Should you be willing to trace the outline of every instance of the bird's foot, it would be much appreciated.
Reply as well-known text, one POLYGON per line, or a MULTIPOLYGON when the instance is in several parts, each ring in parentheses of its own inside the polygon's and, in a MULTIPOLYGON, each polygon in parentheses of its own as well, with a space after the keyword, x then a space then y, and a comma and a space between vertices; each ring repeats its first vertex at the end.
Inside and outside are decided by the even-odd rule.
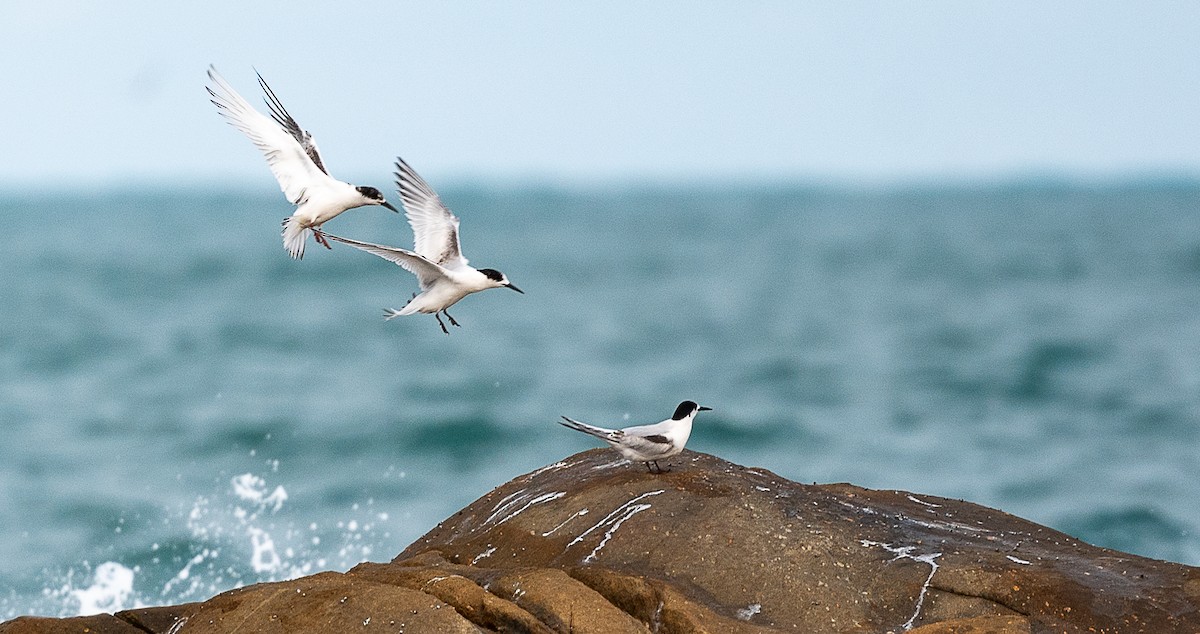
POLYGON ((437 320, 439 325, 444 333, 448 335, 449 332, 445 325, 442 321, 440 317, 436 311, 434 314, 437 320))
POLYGON ((312 229, 315 241, 319 244, 330 250, 333 250, 327 239, 318 227, 313 227, 312 229))
POLYGON ((441 311, 449 320, 451 324, 456 327, 461 327, 459 323, 445 310, 441 311))
POLYGON ((648 469, 652 473, 658 474, 665 473, 670 471, 669 469, 665 469, 660 466, 657 461, 650 461, 646 462, 648 469))

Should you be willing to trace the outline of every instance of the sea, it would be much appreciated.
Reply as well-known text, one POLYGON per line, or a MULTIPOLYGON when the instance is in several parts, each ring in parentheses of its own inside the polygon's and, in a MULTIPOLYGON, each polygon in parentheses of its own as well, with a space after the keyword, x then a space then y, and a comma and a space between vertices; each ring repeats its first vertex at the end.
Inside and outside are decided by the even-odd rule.
MULTIPOLYGON (((608 427, 657 422, 687 398, 714 409, 700 415, 688 448, 806 483, 845 483, 967 500, 1036 521, 1101 547, 1200 566, 1200 181, 1169 178, 1091 179, 1020 178, 1000 181, 905 184, 800 183, 589 186, 451 183, 442 198, 462 219, 462 244, 473 265, 503 270, 524 295, 500 288, 471 296, 450 310, 461 326, 444 335, 431 315, 383 320, 383 308, 401 307, 417 288, 413 276, 381 258, 338 244, 293 262, 281 247, 279 222, 292 210, 271 184, 226 190, 200 186, 117 187, 77 193, 9 188, 0 195, 0 617, 83 614, 202 600, 226 589, 390 559, 433 526, 500 484, 599 443, 554 423, 563 415, 608 427)), ((402 214, 364 207, 327 223, 332 234, 410 248, 413 235, 402 214)))

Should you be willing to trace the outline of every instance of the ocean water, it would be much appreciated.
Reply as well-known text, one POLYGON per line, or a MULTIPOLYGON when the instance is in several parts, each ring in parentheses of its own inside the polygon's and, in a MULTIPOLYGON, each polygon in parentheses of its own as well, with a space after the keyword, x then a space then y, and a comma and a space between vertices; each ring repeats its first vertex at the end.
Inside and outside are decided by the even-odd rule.
MULTIPOLYGON (((4 222, 0 324, 0 619, 23 614, 66 615, 197 600, 240 585, 389 559, 441 520, 504 481, 597 443, 554 423, 561 414, 604 425, 660 421, 684 398, 715 408, 700 417, 689 447, 804 482, 841 482, 967 499, 1040 522, 1099 545, 1197 566, 1200 557, 1200 182, 1024 183, 859 189, 847 187, 638 188, 614 191, 471 187, 447 188, 443 197, 464 220, 463 244, 474 265, 502 269, 526 295, 497 290, 469 297, 452 310, 463 326, 446 337, 428 315, 383 321, 381 308, 400 306, 416 287, 412 276, 381 259, 341 246, 292 262, 279 244, 278 223, 290 210, 275 191, 125 190, 46 201, 12 192, 0 197, 4 222)), ((401 216, 363 208, 328 224, 339 235, 409 247, 412 234, 401 216)))

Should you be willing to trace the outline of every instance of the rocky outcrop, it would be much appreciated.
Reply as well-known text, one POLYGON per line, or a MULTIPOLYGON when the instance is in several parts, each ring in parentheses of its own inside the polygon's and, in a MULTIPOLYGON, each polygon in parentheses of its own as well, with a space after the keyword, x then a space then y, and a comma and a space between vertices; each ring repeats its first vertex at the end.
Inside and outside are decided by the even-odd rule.
POLYGON ((654 475, 606 450, 592 450, 518 478, 498 488, 440 524, 389 563, 362 564, 346 573, 329 572, 282 583, 261 584, 224 593, 202 603, 66 620, 24 618, 0 625, 0 633, 31 632, 179 632, 275 631, 536 632, 911 632, 918 634, 1048 632, 1200 632, 1200 569, 1101 549, 1005 513, 960 501, 844 485, 802 485, 760 469, 741 467, 704 454, 685 452, 672 460, 672 471, 654 475))

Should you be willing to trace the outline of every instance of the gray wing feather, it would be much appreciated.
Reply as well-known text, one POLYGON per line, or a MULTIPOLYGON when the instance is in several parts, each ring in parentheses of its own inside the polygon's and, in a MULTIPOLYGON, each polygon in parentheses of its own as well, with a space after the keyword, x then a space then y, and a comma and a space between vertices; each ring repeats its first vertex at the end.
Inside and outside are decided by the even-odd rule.
POLYGON ((627 447, 634 450, 640 454, 647 457, 660 456, 665 454, 675 446, 665 436, 653 436, 645 437, 626 434, 619 442, 623 446, 627 447))
POLYGON ((395 166, 396 185, 405 209, 406 216, 414 232, 414 251, 432 262, 451 270, 465 267, 469 262, 462 256, 459 240, 459 219, 441 202, 439 197, 423 178, 402 159, 398 157, 395 166))
POLYGON ((286 198, 294 204, 301 204, 307 197, 307 188, 317 182, 333 180, 313 162, 313 158, 296 139, 271 118, 257 111, 218 74, 215 68, 210 66, 208 73, 211 83, 207 90, 219 113, 232 125, 248 137, 264 155, 286 198))
POLYGON ((421 289, 425 290, 435 282, 446 275, 443 269, 420 255, 404 249, 371 243, 363 242, 334 235, 326 232, 321 232, 325 237, 346 244, 375 255, 398 265, 412 273, 417 277, 421 289))
POLYGON ((324 166, 314 139, 310 133, 302 129, 294 118, 289 113, 261 75, 255 70, 256 74, 265 95, 265 100, 271 111, 272 118, 299 143, 305 152, 317 167, 323 172, 328 174, 328 170, 324 166))

